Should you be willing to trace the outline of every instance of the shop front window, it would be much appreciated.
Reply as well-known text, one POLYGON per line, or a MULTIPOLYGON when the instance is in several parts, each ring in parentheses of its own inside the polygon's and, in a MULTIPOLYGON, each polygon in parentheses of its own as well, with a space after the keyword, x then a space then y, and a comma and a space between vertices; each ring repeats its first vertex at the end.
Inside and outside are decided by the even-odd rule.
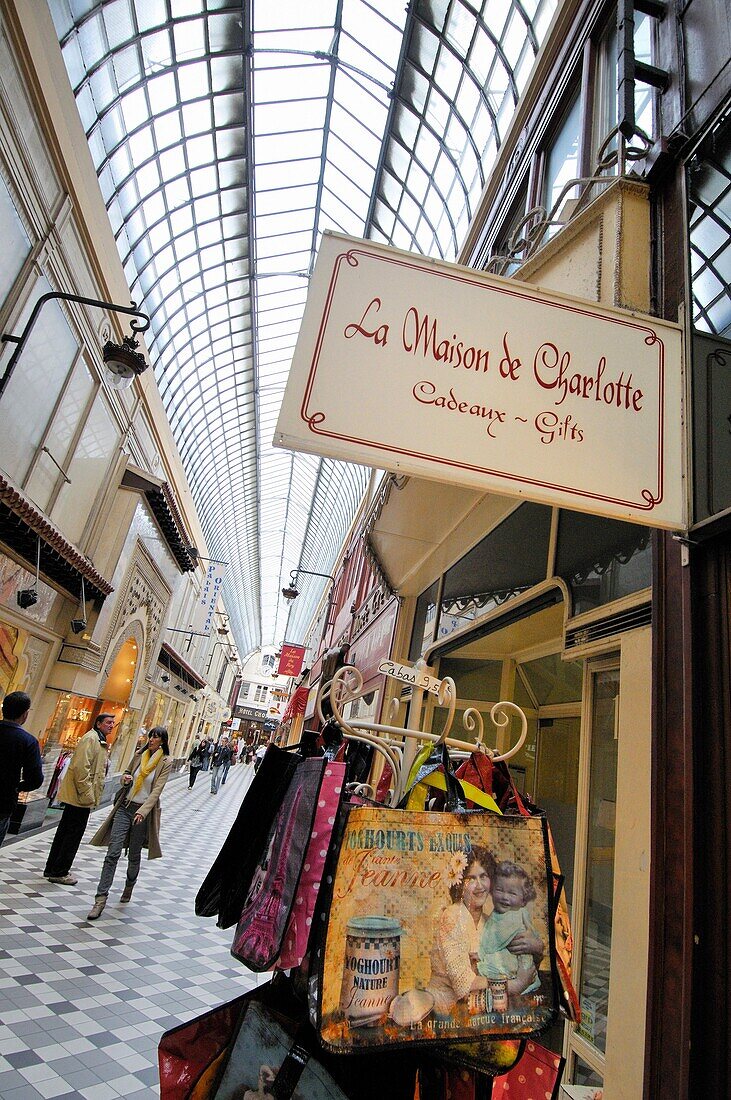
POLYGON ((586 515, 576 512, 562 511, 560 515, 556 567, 556 573, 566 581, 572 595, 572 614, 577 615, 649 587, 651 583, 651 532, 649 528, 604 518, 586 515))

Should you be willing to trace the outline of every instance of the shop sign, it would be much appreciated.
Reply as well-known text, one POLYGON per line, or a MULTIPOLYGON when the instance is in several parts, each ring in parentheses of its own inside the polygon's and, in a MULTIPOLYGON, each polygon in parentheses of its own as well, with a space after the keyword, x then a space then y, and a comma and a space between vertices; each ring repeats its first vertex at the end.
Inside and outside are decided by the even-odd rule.
POLYGON ((432 479, 671 529, 685 527, 686 515, 683 473, 683 368, 681 326, 640 314, 624 311, 332 233, 324 233, 273 444, 432 479))
POLYGON ((264 711, 249 707, 241 706, 235 706, 233 710, 235 717, 247 720, 260 721, 264 719, 265 715, 264 711))
POLYGON ((398 600, 394 597, 389 604, 359 635, 351 645, 348 656, 348 663, 356 665, 363 678, 364 683, 368 683, 379 671, 379 663, 391 650, 392 640, 398 609, 398 600))
POLYGON ((209 561, 199 597, 193 608, 190 627, 192 633, 210 634, 217 602, 221 591, 222 581, 225 574, 226 564, 221 562, 209 561))
POLYGON ((286 643, 281 646, 278 668, 278 674, 290 677, 295 677, 299 675, 301 671, 305 653, 305 647, 286 643))
POLYGON ((382 660, 378 667, 379 672, 385 675, 411 685, 421 688, 430 693, 437 695, 441 687, 442 681, 436 678, 427 675, 413 666, 402 665, 389 660, 382 660))

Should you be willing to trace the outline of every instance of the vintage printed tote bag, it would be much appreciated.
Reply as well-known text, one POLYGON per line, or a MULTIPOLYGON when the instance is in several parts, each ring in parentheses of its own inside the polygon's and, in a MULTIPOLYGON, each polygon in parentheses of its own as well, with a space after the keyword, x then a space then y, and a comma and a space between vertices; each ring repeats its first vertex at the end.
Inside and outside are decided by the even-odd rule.
POLYGON ((439 1044, 484 1038, 521 1038, 538 1034, 553 1022, 557 1014, 551 879, 546 822, 544 817, 506 817, 486 811, 426 812, 367 806, 347 806, 328 908, 323 914, 323 934, 317 950, 319 970, 317 1016, 320 1037, 329 1049, 343 1052, 373 1048, 385 1044, 439 1044))

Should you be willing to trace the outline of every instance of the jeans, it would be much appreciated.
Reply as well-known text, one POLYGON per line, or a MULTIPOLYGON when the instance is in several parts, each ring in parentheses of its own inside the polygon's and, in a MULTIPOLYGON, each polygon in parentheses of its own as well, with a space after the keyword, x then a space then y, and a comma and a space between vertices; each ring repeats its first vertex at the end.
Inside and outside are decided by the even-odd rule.
POLYGON ((133 819, 140 805, 132 803, 129 808, 123 803, 118 806, 113 819, 109 847, 105 858, 96 892, 97 896, 107 896, 112 886, 118 861, 126 844, 128 845, 128 862, 126 878, 126 885, 133 886, 139 874, 142 848, 147 836, 147 819, 143 820, 140 824, 133 824, 133 819))
POLYGON ((222 765, 223 770, 222 781, 221 779, 222 784, 225 784, 227 775, 231 766, 230 761, 222 765))
POLYGON ((0 846, 3 842, 7 833, 12 814, 0 816, 0 846))
POLYGON ((44 875, 54 877, 63 877, 68 875, 81 843, 91 811, 88 807, 78 807, 66 804, 64 809, 48 854, 44 875))
POLYGON ((218 793, 218 791, 221 781, 223 769, 223 764, 212 766, 211 773, 211 793, 218 793))

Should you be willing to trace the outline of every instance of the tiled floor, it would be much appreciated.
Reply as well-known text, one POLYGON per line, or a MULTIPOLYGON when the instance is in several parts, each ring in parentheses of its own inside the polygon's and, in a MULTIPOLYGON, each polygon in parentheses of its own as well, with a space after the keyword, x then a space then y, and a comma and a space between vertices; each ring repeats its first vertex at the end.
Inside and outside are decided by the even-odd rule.
POLYGON ((161 839, 163 858, 149 863, 145 858, 131 904, 119 904, 126 862, 123 855, 106 910, 96 922, 86 922, 105 851, 86 844, 108 809, 93 814, 73 870, 79 884, 73 888, 50 884, 41 876, 53 833, 47 831, 4 845, 0 850, 0 1099, 9 1100, 82 1097, 86 1100, 112 1100, 121 1096, 158 1097, 157 1046, 161 1032, 249 989, 258 979, 228 954, 234 931, 217 929, 214 919, 195 917, 193 897, 225 838, 253 773, 251 767, 239 765, 230 770, 227 783, 212 797, 207 773, 200 773, 194 790, 189 793, 185 774, 170 780, 163 795, 161 839))

